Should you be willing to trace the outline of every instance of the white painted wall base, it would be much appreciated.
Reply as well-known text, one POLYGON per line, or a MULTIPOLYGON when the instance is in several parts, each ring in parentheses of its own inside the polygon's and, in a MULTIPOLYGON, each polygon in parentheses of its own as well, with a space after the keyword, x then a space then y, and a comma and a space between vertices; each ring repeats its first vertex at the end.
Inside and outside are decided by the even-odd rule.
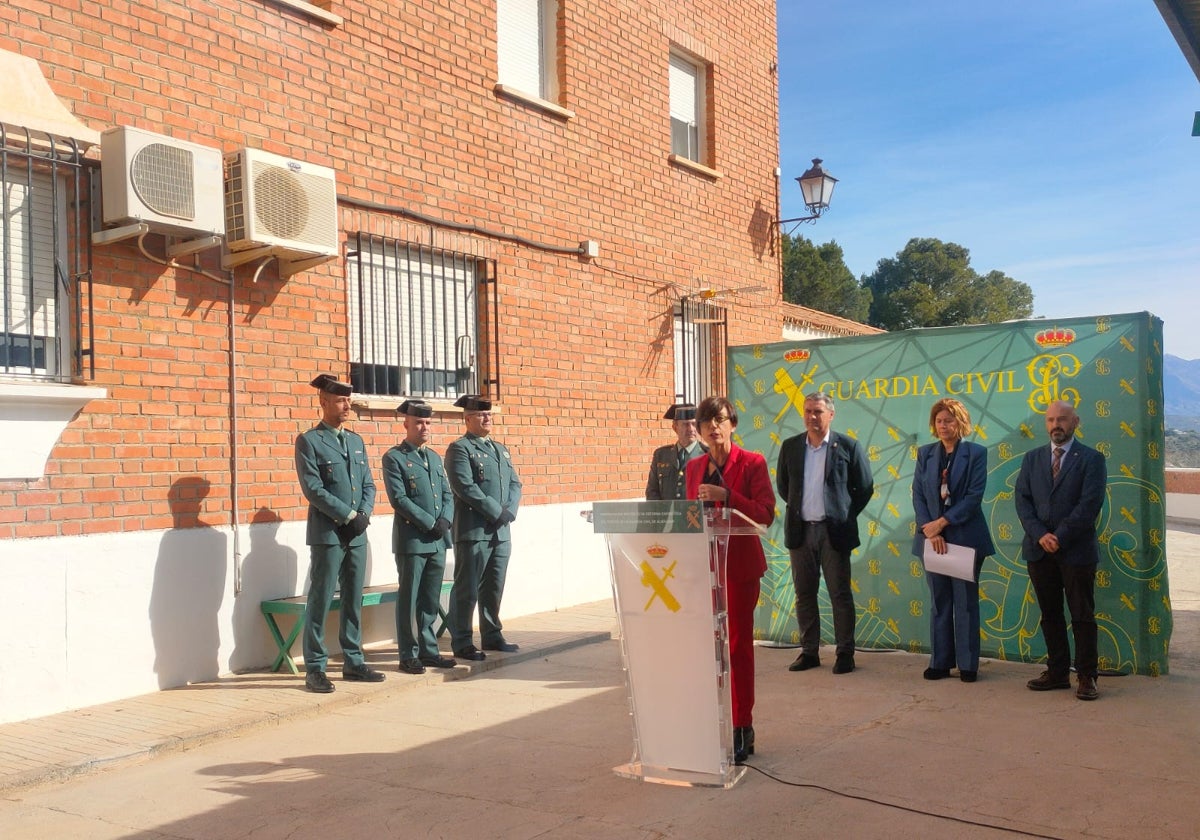
MULTIPOLYGON (((276 652, 258 605, 261 600, 299 594, 307 589, 308 554, 302 522, 251 525, 242 529, 242 592, 236 596, 232 534, 228 528, 202 528, 80 537, 6 541, 0 563, 0 590, 9 596, 0 617, 0 636, 11 644, 0 666, 0 723, 22 720, 213 678, 220 674, 269 666, 276 652)), ((590 504, 523 506, 513 527, 513 547, 501 617, 516 617, 611 597, 606 546, 579 513, 590 504)), ((391 517, 376 516, 371 524, 368 584, 392 583, 397 579, 391 546, 391 517)), ((366 645, 395 640, 393 611, 387 606, 368 610, 363 626, 366 645)), ((336 651, 336 620, 333 616, 327 637, 336 651)))

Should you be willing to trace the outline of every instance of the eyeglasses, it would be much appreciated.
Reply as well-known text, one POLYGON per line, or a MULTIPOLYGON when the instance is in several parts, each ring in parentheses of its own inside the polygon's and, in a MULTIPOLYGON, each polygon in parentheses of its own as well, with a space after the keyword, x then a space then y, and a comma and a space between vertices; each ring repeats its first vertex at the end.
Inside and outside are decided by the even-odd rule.
POLYGON ((721 425, 730 421, 729 417, 723 414, 719 414, 711 418, 701 421, 701 424, 721 425))

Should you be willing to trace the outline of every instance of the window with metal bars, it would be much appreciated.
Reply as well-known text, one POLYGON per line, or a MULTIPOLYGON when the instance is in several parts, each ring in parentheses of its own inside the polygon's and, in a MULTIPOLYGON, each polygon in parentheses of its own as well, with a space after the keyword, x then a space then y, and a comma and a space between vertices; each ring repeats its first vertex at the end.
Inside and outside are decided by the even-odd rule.
POLYGON ((87 195, 94 194, 95 171, 85 172, 83 155, 74 141, 0 125, 0 376, 69 383, 74 377, 94 374, 89 316, 85 324, 84 313, 91 308, 90 217, 84 210, 87 195))
POLYGON ((497 352, 495 281, 496 265, 494 260, 360 232, 350 255, 349 300, 351 365, 350 378, 355 392, 368 395, 416 397, 449 401, 467 393, 484 394, 496 400, 500 395, 495 363, 497 352))
POLYGON ((707 396, 726 395, 726 313, 724 309, 702 300, 684 297, 676 306, 674 312, 674 348, 676 401, 697 404, 707 396))

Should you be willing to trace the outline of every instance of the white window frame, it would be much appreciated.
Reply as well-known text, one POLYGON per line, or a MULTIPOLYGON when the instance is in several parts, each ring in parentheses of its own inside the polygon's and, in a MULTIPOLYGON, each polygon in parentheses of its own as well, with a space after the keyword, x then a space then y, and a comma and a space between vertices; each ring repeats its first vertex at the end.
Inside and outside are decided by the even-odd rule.
POLYGON ((701 164, 707 164, 708 133, 707 128, 707 64, 673 47, 669 57, 669 97, 671 152, 675 156, 701 164))
POLYGON ((521 92, 549 102, 556 102, 559 95, 558 68, 558 0, 497 0, 497 82, 505 88, 521 92))

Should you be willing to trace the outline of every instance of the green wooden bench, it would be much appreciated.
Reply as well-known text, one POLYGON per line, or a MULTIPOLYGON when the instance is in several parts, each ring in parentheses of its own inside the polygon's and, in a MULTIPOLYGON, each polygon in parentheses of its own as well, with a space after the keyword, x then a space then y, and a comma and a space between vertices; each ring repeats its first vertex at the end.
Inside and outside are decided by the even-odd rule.
MULTIPOLYGON (((271 668, 275 673, 286 663, 293 674, 300 674, 289 651, 303 628, 303 618, 308 600, 306 594, 292 597, 261 601, 260 606, 270 632, 279 649, 271 668), (297 617, 288 635, 284 636, 276 620, 278 615, 292 615, 297 617)), ((398 598, 398 585, 392 584, 365 587, 362 596, 362 607, 396 602, 398 598)), ((446 612, 438 602, 439 625, 435 634, 440 638, 446 631, 446 612)), ((341 609, 341 595, 332 598, 330 612, 341 609)), ((440 595, 447 596, 453 585, 452 581, 443 581, 440 595)))

